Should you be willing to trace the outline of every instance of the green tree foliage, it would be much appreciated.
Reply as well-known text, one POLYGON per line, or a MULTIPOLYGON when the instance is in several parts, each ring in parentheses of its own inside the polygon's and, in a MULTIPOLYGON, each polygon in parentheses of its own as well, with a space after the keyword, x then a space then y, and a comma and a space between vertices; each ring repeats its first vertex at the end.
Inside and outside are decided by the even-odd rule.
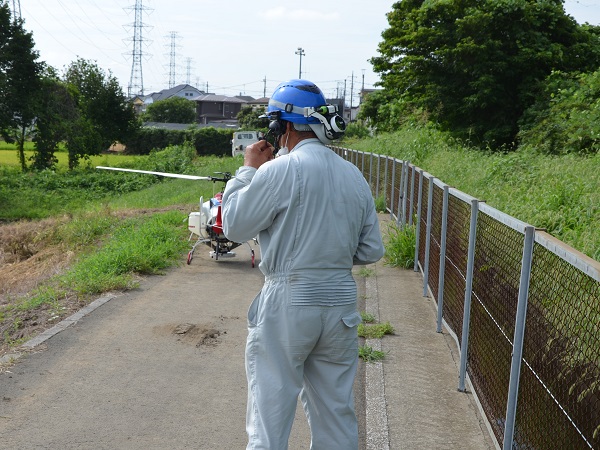
POLYGON ((578 25, 573 18, 565 14, 562 0, 478 0, 430 1, 404 0, 395 3, 388 15, 389 28, 382 33, 383 40, 379 45, 380 56, 371 59, 375 71, 380 74, 387 99, 393 99, 384 120, 380 108, 368 116, 377 124, 383 123, 385 128, 395 128, 398 124, 384 122, 391 116, 396 120, 411 111, 424 111, 429 118, 454 134, 477 144, 495 147, 513 143, 518 131, 518 120, 535 101, 544 80, 553 70, 570 71, 591 71, 600 67, 600 50, 596 30, 578 25))
POLYGON ((36 117, 37 95, 40 88, 40 74, 44 65, 38 61, 38 53, 34 49, 34 43, 32 35, 24 30, 22 20, 11 18, 10 10, 7 3, 1 2, 0 7, 0 133, 7 142, 16 142, 19 159, 22 170, 26 170, 26 164, 24 150, 24 143, 36 117))
POLYGON ((231 154, 231 145, 232 131, 229 129, 219 129, 212 127, 207 127, 199 128, 193 126, 186 130, 170 130, 161 128, 147 127, 142 127, 136 132, 132 134, 123 142, 126 146, 128 154, 139 154, 143 155, 148 154, 157 149, 163 149, 173 145, 182 145, 188 142, 192 144, 198 155, 216 155, 223 156, 231 154))
POLYGON ((77 108, 76 102, 67 85, 59 79, 54 70, 49 69, 41 80, 41 88, 38 98, 36 128, 33 140, 35 148, 31 167, 35 170, 53 169, 57 162, 55 153, 60 143, 67 139, 72 130, 72 124, 80 121, 80 114, 77 108))
POLYGON ((148 105, 145 113, 143 116, 143 120, 149 122, 172 123, 191 124, 196 121, 196 103, 182 97, 175 96, 164 100, 160 100, 148 105))
POLYGON ((267 130, 270 121, 266 118, 258 118, 265 113, 265 107, 259 107, 254 109, 250 106, 246 106, 241 108, 240 112, 238 113, 236 117, 238 121, 239 128, 245 130, 267 130))
POLYGON ((73 122, 71 131, 68 135, 66 145, 69 152, 69 168, 77 167, 79 159, 98 154, 107 149, 115 142, 125 140, 129 134, 137 128, 137 119, 134 111, 117 80, 110 71, 106 74, 96 63, 79 58, 66 69, 65 81, 73 94, 80 116, 73 122))
POLYGON ((600 151, 600 70, 591 73, 577 74, 554 73, 547 79, 545 93, 538 108, 531 108, 529 114, 534 116, 532 120, 533 125, 523 130, 520 135, 523 144, 528 144, 547 154, 584 153, 596 153, 600 151))

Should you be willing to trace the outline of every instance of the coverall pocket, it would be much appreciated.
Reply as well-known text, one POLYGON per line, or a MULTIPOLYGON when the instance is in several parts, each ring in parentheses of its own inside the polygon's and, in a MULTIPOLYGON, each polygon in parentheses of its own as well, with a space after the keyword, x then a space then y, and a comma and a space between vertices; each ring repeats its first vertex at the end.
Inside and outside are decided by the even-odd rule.
POLYGON ((256 327, 258 320, 258 310, 262 293, 263 292, 259 292, 252 302, 250 306, 248 311, 247 316, 248 327, 256 327))
POLYGON ((339 323, 338 329, 332 345, 330 356, 331 361, 340 363, 344 363, 352 360, 358 357, 358 339, 357 328, 358 324, 362 322, 362 318, 359 312, 355 312, 343 317, 339 323))
POLYGON ((351 314, 342 318, 342 320, 347 327, 352 328, 352 327, 356 327, 362 322, 362 318, 359 312, 356 311, 351 314))

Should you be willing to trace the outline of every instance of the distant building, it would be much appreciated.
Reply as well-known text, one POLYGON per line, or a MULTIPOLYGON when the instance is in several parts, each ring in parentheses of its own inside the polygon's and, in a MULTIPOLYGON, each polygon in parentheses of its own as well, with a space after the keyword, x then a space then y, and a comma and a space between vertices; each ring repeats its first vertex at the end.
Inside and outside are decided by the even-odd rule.
POLYGON ((205 94, 206 93, 188 84, 182 84, 171 88, 162 90, 145 96, 137 95, 132 100, 136 113, 140 114, 146 111, 147 106, 157 101, 164 100, 174 97, 180 97, 192 100, 197 97, 205 94))
POLYGON ((193 99, 196 103, 197 124, 207 124, 210 122, 220 122, 237 123, 237 115, 240 111, 242 107, 248 103, 247 101, 236 97, 230 97, 222 95, 208 94, 197 96, 193 99))
POLYGON ((201 95, 205 95, 206 93, 190 85, 186 84, 182 84, 171 88, 162 90, 156 93, 150 94, 150 97, 152 97, 153 101, 158 101, 167 99, 176 96, 185 98, 191 100, 201 95))
POLYGON ((268 108, 269 97, 262 97, 248 102, 248 106, 250 106, 255 110, 260 107, 264 107, 266 112, 267 106, 268 108))
POLYGON ((234 96, 239 99, 245 100, 246 102, 250 102, 254 100, 254 98, 250 96, 242 95, 241 94, 237 96, 234 96))

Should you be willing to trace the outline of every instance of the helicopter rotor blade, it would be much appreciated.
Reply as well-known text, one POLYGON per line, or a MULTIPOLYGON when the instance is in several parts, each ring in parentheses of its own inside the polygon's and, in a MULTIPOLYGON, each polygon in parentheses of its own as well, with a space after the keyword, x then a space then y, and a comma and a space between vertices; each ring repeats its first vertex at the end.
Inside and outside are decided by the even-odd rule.
POLYGON ((119 171, 139 173, 155 175, 167 177, 194 180, 212 180, 214 177, 206 176, 199 176, 179 174, 149 171, 130 169, 110 167, 100 166, 96 166, 96 169, 110 170, 119 171))

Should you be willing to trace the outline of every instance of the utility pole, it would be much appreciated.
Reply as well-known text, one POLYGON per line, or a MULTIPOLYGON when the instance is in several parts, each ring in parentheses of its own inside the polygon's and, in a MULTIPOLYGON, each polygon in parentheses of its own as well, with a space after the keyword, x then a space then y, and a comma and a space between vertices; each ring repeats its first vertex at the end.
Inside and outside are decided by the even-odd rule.
POLYGON ((365 94, 364 90, 365 88, 365 69, 362 69, 362 83, 360 99, 361 101, 361 105, 365 94))
POLYGON ((263 80, 263 98, 266 98, 266 83, 267 79, 266 78, 266 74, 263 80))
POLYGON ((347 84, 347 80, 344 80, 343 100, 342 105, 343 103, 342 116, 343 118, 344 116, 344 115, 346 104, 346 100, 347 84))
POLYGON ((136 95, 144 95, 143 75, 142 66, 143 53, 142 44, 150 41, 143 37, 143 29, 149 27, 142 20, 142 16, 145 11, 152 9, 144 6, 142 0, 136 0, 134 5, 123 8, 126 10, 134 10, 134 23, 128 25, 129 28, 133 27, 133 37, 126 39, 134 44, 131 52, 125 54, 132 57, 132 65, 130 79, 128 86, 128 97, 130 98, 136 95))
POLYGON ((295 54, 299 55, 299 79, 303 78, 302 77, 302 56, 305 56, 304 48, 298 47, 297 52, 296 50, 295 54))
POLYGON ((352 120, 353 106, 353 85, 354 77, 353 73, 355 73, 352 71, 351 85, 350 104, 350 118, 349 122, 353 121, 352 120))

